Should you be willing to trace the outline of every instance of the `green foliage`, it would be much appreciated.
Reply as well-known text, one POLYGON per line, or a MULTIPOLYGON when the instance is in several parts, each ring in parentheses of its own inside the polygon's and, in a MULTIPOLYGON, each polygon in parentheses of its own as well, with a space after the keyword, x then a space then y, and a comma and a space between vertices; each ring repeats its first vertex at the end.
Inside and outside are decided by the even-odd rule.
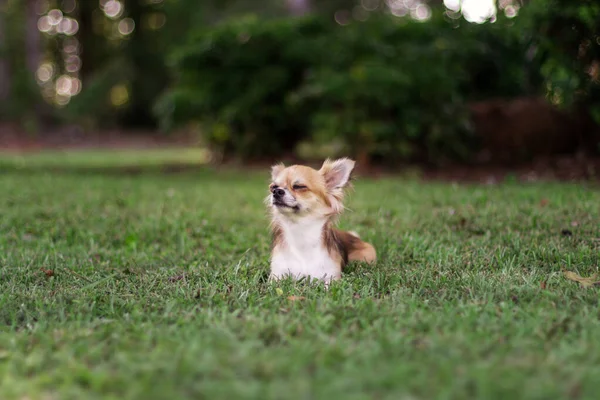
POLYGON ((166 127, 194 119, 202 122, 207 142, 242 156, 275 154, 301 143, 299 150, 338 143, 337 151, 389 161, 418 159, 433 160, 466 158, 474 146, 466 110, 466 101, 484 95, 507 96, 525 93, 535 80, 527 73, 524 41, 517 35, 496 26, 465 26, 455 30, 455 22, 436 14, 427 24, 375 13, 366 22, 354 22, 346 26, 339 26, 320 16, 264 22, 253 19, 233 20, 213 29, 194 32, 186 45, 177 50, 173 60, 178 79, 173 89, 157 103, 156 111, 166 127))
POLYGON ((588 277, 597 272, 600 192, 584 185, 535 183, 486 186, 427 183, 394 178, 358 180, 341 227, 355 229, 378 249, 379 260, 375 266, 352 265, 330 289, 304 284, 268 282, 269 237, 263 203, 268 173, 202 171, 177 175, 144 174, 50 173, 44 168, 40 173, 3 171, 0 176, 0 389, 1 399, 172 399, 490 399, 597 399, 600 376, 600 323, 598 316, 598 287, 584 289, 561 275, 562 267, 588 277), (573 236, 560 235, 568 227, 573 236))
POLYGON ((519 20, 520 28, 531 32, 535 39, 539 58, 543 61, 541 71, 546 81, 548 97, 554 104, 565 107, 575 107, 587 111, 600 125, 600 3, 590 0, 574 2, 567 0, 548 0, 543 2, 532 2, 525 7, 519 20))
POLYGON ((194 33, 190 42, 176 53, 174 57, 178 78, 175 88, 157 104, 157 112, 167 124, 192 119, 198 119, 203 125, 210 143, 244 156, 267 154, 280 150, 306 130, 306 119, 289 106, 286 98, 302 84, 305 72, 310 65, 307 53, 295 50, 294 43, 303 43, 307 38, 326 36, 327 25, 319 19, 309 19, 265 21, 249 17, 194 33))
POLYGON ((309 102, 313 128, 311 139, 326 143, 341 137, 353 155, 361 154, 385 160, 409 160, 415 158, 440 161, 446 158, 465 159, 475 144, 471 135, 468 116, 465 108, 467 100, 487 92, 502 96, 524 91, 524 87, 508 81, 515 76, 503 76, 501 70, 523 66, 518 48, 506 50, 494 45, 500 36, 492 27, 465 27, 459 30, 441 18, 425 23, 414 22, 386 16, 336 29, 326 40, 313 47, 312 53, 320 54, 319 61, 301 89, 293 96, 298 103, 309 102), (483 73, 487 78, 478 82, 475 78, 483 73), (482 31, 488 34, 483 40, 480 36, 482 31))

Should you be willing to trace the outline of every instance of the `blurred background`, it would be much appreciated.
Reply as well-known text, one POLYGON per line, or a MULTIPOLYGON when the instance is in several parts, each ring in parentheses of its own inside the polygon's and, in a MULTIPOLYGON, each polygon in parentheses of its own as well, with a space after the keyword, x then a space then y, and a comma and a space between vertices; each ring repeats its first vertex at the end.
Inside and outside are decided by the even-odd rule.
POLYGON ((6 152, 74 148, 195 148, 204 162, 295 160, 310 161, 347 154, 358 159, 363 167, 375 166, 396 167, 404 165, 516 165, 537 160, 594 177, 600 143, 600 2, 589 0, 201 0, 0 0, 0 149, 6 152))

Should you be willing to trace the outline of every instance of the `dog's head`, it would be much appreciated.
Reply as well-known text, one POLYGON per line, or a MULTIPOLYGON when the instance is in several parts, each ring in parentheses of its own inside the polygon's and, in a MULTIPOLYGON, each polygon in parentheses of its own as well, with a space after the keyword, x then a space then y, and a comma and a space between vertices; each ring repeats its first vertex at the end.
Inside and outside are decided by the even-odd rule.
POLYGON ((326 160, 319 171, 306 166, 294 165, 289 167, 279 164, 272 167, 272 181, 269 188, 270 194, 267 200, 274 213, 284 216, 295 217, 313 216, 317 217, 337 215, 342 212, 344 189, 348 186, 351 175, 355 165, 355 161, 345 158, 332 161, 326 160))

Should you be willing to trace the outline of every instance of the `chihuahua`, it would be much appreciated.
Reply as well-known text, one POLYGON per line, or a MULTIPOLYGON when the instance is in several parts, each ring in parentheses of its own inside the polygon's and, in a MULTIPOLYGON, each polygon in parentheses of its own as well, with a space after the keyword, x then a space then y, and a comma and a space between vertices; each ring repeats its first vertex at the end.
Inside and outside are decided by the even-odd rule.
POLYGON ((286 168, 282 163, 272 167, 272 182, 269 187, 270 193, 266 200, 271 213, 273 238, 270 279, 278 280, 287 276, 297 279, 305 278, 322 280, 327 284, 334 280, 340 279, 343 267, 350 261, 360 261, 370 263, 376 262, 376 252, 372 245, 362 241, 356 233, 342 231, 334 227, 335 220, 342 212, 344 191, 349 185, 351 174, 356 164, 353 160, 344 158, 333 161, 326 160, 319 171, 306 166, 294 165, 286 168))

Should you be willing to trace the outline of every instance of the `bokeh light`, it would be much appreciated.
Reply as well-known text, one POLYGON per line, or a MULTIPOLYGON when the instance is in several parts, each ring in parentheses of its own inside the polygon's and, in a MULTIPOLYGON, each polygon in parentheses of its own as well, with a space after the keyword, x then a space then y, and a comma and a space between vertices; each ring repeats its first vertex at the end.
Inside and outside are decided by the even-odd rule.
POLYGON ((362 6, 365 10, 370 11, 374 11, 378 8, 380 4, 380 0, 362 0, 361 3, 362 6))
POLYGON ((420 4, 413 10, 411 10, 411 17, 416 20, 421 21, 425 21, 431 18, 431 13, 432 15, 431 9, 428 5, 424 4, 420 4))
POLYGON ((150 13, 144 17, 144 23, 147 28, 151 30, 158 30, 162 28, 166 23, 166 17, 164 13, 160 13, 156 12, 154 13, 150 13))
POLYGON ((125 84, 119 84, 111 88, 110 95, 110 101, 113 106, 118 107, 125 105, 129 102, 129 90, 125 84))
POLYGON ((72 36, 76 34, 79 30, 79 24, 75 19, 66 17, 68 18, 63 18, 63 19, 57 28, 57 32, 60 33, 70 36, 72 36))
POLYGON ((66 38, 63 43, 63 52, 69 54, 78 54, 79 52, 79 43, 78 39, 74 37, 69 37, 71 38, 66 38))
POLYGON ((461 8, 463 16, 467 21, 477 23, 482 23, 486 21, 492 17, 496 15, 496 9, 495 0, 463 0, 461 8))
POLYGON ((66 65, 66 70, 71 73, 74 73, 79 71, 81 67, 81 60, 79 56, 75 55, 71 55, 67 57, 65 61, 66 65))
POLYGON ((80 92, 82 87, 82 83, 80 79, 76 78, 71 78, 71 91, 70 93, 71 97, 78 95, 80 92))
POLYGON ((460 0, 444 0, 444 2, 443 2, 445 7, 450 10, 456 12, 460 11, 461 6, 460 2, 461 4, 460 0))
POLYGON ((351 21, 351 13, 347 10, 339 10, 334 14, 334 18, 336 22, 340 25, 348 25, 351 21))
POLYGON ((47 33, 52 29, 52 25, 50 23, 50 19, 48 16, 44 16, 38 19, 38 28, 40 32, 47 33))
POLYGON ((49 11, 47 15, 49 19, 48 21, 50 25, 55 26, 59 25, 63 18, 63 12, 57 9, 52 9, 54 10, 49 11))
POLYGON ((517 14, 517 8, 511 4, 504 9, 505 15, 509 18, 514 18, 517 14))
POLYGON ((40 65, 36 73, 36 77, 39 83, 45 83, 49 81, 53 78, 54 74, 54 65, 51 63, 46 62, 41 65, 40 65))
POLYGON ((106 1, 102 6, 102 9, 105 15, 110 18, 115 19, 119 18, 123 14, 124 10, 123 4, 120 1, 116 0, 108 0, 110 1, 106 1))
POLYGON ((399 17, 403 17, 409 14, 409 9, 403 6, 399 6, 397 7, 390 7, 390 11, 394 16, 399 17))
POLYGON ((71 92, 72 86, 71 78, 70 77, 66 75, 62 75, 57 79, 56 84, 56 91, 58 95, 65 96, 70 96, 71 92))
POLYGON ((71 98, 70 96, 57 95, 54 99, 54 103, 58 106, 65 106, 70 102, 71 98))
POLYGON ((80 93, 82 88, 82 83, 79 76, 82 65, 82 61, 79 55, 80 51, 80 44, 76 35, 79 31, 79 23, 75 17, 68 15, 76 10, 78 3, 74 0, 63 0, 57 3, 46 0, 37 0, 36 5, 36 11, 40 16, 37 23, 39 31, 51 37, 60 53, 50 53, 47 59, 42 61, 36 71, 36 79, 40 87, 42 95, 48 102, 60 107, 67 105, 72 97, 80 93), (63 9, 51 8, 60 4, 63 9))
POLYGON ((135 27, 135 23, 133 19, 129 18, 124 18, 126 19, 121 20, 118 25, 118 30, 121 35, 126 36, 130 34, 134 31, 135 27))

